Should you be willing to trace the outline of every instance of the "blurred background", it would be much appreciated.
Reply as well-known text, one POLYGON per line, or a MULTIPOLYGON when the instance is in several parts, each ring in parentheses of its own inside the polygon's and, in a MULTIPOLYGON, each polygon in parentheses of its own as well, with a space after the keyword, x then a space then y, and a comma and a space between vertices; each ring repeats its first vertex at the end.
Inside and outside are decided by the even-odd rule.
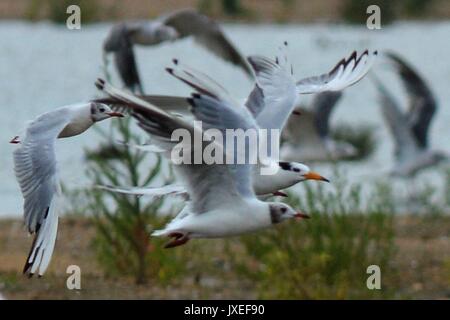
MULTIPOLYGON (((116 139, 142 144, 147 137, 129 121, 98 124, 96 129, 58 143, 58 158, 64 193, 58 238, 50 267, 43 279, 27 279, 20 273, 33 237, 28 237, 21 218, 22 197, 13 173, 12 152, 15 148, 7 142, 24 129, 27 121, 46 111, 100 96, 94 85, 95 78, 105 76, 102 60, 102 44, 112 25, 120 20, 153 19, 175 10, 189 7, 217 20, 241 53, 275 56, 284 40, 289 42, 288 52, 297 79, 329 71, 338 60, 356 50, 373 49, 394 51, 411 64, 427 81, 438 103, 438 109, 430 129, 430 139, 432 147, 449 152, 450 122, 450 47, 447 40, 450 35, 450 2, 442 0, 390 0, 377 1, 355 0, 281 0, 277 1, 255 0, 123 0, 1 0, 0 5, 0 106, 2 110, 0 156, 0 294, 7 298, 59 299, 122 298, 300 299, 411 298, 450 298, 450 174, 447 166, 437 166, 423 171, 413 178, 395 178, 388 173, 394 163, 393 142, 382 118, 375 88, 367 78, 347 89, 332 116, 331 125, 341 137, 352 139, 363 152, 356 160, 309 164, 333 182, 329 185, 307 183, 291 188, 285 201, 303 209, 314 217, 309 221, 287 223, 253 235, 225 240, 197 240, 173 250, 163 250, 164 239, 149 239, 151 229, 160 227, 184 205, 180 199, 151 199, 116 195, 92 189, 93 184, 132 185, 160 185, 174 180, 169 165, 159 156, 117 146, 116 139), (66 288, 66 267, 73 264, 80 266, 82 273, 82 290, 71 291, 66 288), (81 30, 66 29, 66 7, 75 3, 81 7, 81 30), (366 27, 367 7, 373 3, 381 7, 381 30, 371 30, 366 27), (368 290, 366 268, 371 265, 381 266, 382 290, 368 290)), ((229 91, 244 99, 254 85, 241 71, 199 48, 191 39, 149 47, 136 47, 135 51, 145 92, 149 94, 189 95, 191 90, 165 73, 164 69, 174 57, 210 74, 229 91)), ((402 106, 406 107, 406 95, 396 74, 380 62, 373 68, 402 106)), ((112 71, 111 82, 121 85, 117 75, 112 71)), ((305 96, 307 105, 313 97, 305 96)))

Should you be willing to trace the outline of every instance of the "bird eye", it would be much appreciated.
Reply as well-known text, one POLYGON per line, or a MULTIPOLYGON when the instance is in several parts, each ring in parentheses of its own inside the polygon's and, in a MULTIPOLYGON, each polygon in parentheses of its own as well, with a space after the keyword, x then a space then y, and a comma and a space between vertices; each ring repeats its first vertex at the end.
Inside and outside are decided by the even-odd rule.
POLYGON ((286 213, 287 209, 283 207, 282 209, 281 207, 281 212, 284 213, 286 213))
POLYGON ((298 168, 294 168, 293 171, 296 172, 300 172, 300 169, 298 168))
POLYGON ((101 112, 105 112, 105 108, 102 107, 98 110, 101 112))

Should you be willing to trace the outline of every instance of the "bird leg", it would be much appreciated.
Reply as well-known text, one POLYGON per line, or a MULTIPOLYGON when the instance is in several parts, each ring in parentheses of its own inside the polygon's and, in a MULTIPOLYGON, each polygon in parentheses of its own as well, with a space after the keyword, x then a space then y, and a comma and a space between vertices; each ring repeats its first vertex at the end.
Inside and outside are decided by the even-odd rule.
POLYGON ((20 143, 19 136, 15 136, 12 140, 11 139, 9 143, 15 144, 19 144, 20 143))
POLYGON ((165 248, 171 248, 182 245, 189 241, 190 239, 187 233, 174 232, 167 235, 172 238, 174 238, 163 247, 165 248))

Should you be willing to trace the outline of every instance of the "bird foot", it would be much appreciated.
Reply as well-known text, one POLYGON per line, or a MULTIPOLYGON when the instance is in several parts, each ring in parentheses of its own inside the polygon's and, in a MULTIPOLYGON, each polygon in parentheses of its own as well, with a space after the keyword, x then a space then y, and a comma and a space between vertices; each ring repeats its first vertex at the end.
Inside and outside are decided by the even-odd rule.
POLYGON ((172 238, 174 238, 163 247, 165 248, 171 248, 182 245, 189 241, 190 239, 187 233, 173 232, 175 233, 170 233, 168 236, 172 238))

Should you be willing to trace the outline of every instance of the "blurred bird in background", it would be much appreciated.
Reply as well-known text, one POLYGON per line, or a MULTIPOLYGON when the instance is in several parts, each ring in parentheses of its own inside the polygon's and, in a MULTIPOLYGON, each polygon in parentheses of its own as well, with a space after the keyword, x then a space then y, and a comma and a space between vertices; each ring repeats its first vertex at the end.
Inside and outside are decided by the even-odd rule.
POLYGON ((115 65, 125 87, 134 92, 144 94, 144 89, 140 78, 134 51, 134 45, 152 46, 166 42, 170 42, 182 39, 188 37, 193 37, 196 42, 212 53, 226 61, 239 67, 251 78, 253 78, 252 70, 246 60, 226 36, 219 24, 207 16, 203 15, 192 9, 184 9, 163 16, 155 20, 151 21, 122 22, 113 26, 104 42, 103 48, 105 65, 107 65, 106 58, 108 53, 113 54, 115 65))
POLYGON ((394 67, 394 69, 399 76, 408 97, 406 107, 402 108, 398 103, 392 94, 378 77, 372 74, 371 77, 377 89, 382 115, 394 141, 394 150, 395 162, 391 172, 395 175, 406 177, 412 177, 422 170, 436 165, 444 161, 448 161, 449 155, 442 151, 431 149, 429 141, 429 133, 430 125, 437 109, 437 105, 436 100, 429 86, 423 78, 402 58, 398 54, 391 52, 387 52, 383 54, 394 67))

